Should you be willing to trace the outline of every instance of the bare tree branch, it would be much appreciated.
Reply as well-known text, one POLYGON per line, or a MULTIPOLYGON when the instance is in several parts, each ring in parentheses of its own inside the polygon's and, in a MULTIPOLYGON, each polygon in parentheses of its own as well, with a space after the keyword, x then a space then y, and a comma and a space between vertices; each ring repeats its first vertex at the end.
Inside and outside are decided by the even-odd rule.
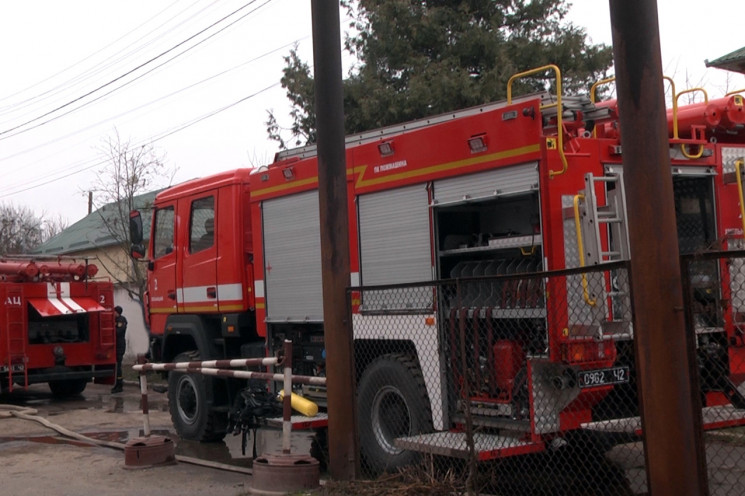
POLYGON ((89 190, 92 194, 94 207, 98 213, 103 226, 119 248, 108 252, 102 251, 99 255, 99 262, 118 284, 127 290, 132 298, 142 301, 146 285, 146 272, 142 264, 132 259, 129 253, 129 212, 136 208, 142 211, 148 210, 149 206, 136 205, 137 197, 169 185, 176 171, 166 166, 164 155, 158 153, 151 144, 133 146, 129 140, 122 140, 116 130, 113 135, 104 141, 100 150, 107 158, 107 163, 98 170, 97 178, 89 190))

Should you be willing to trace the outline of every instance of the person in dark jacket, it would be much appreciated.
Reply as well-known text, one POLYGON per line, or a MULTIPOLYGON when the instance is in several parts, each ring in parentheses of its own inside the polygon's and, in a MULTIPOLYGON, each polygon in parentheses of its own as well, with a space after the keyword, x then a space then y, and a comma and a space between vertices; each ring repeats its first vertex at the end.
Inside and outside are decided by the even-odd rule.
POLYGON ((122 362, 126 349, 126 338, 127 320, 123 315, 123 310, 121 306, 115 306, 114 310, 116 314, 115 320, 116 334, 116 381, 114 386, 111 391, 112 394, 122 392, 123 388, 123 381, 122 362))

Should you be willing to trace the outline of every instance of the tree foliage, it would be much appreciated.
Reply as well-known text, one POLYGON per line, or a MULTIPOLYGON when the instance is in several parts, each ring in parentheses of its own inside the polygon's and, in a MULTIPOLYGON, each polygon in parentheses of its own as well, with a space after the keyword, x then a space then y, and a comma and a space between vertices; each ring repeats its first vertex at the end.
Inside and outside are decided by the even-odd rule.
MULTIPOLYGON (((564 21, 569 7, 567 0, 342 0, 352 20, 344 47, 359 62, 344 82, 345 125, 347 133, 354 133, 477 105, 506 98, 507 80, 515 73, 554 63, 562 70, 564 92, 574 93, 602 77, 612 64, 611 47, 588 44, 585 30, 564 21)), ((281 82, 292 105, 290 128, 282 129, 273 113, 269 113, 268 134, 284 148, 288 145, 286 135, 292 135, 291 146, 315 141, 314 85, 310 68, 293 49, 285 59, 286 64, 281 82)), ((517 94, 528 91, 548 89, 552 82, 541 76, 523 80, 512 90, 517 94)))
POLYGON ((39 245, 58 234, 67 227, 67 221, 60 217, 54 218, 45 218, 44 214, 37 216, 30 208, 9 204, 0 204, 0 255, 14 255, 27 254, 39 245))
POLYGON ((103 141, 100 151, 106 158, 106 163, 97 172, 97 178, 90 188, 93 198, 93 204, 103 225, 110 235, 121 248, 119 252, 110 253, 102 252, 99 256, 99 261, 111 276, 135 298, 141 301, 146 287, 146 273, 143 265, 131 258, 129 250, 129 214, 134 209, 141 206, 135 204, 138 196, 169 185, 175 171, 167 166, 162 155, 151 145, 134 145, 127 140, 122 140, 117 133, 103 141), (126 278, 119 279, 118 274, 126 274, 126 278))
POLYGON ((43 220, 35 215, 29 208, 15 206, 11 204, 2 204, 0 207, 0 252, 3 255, 21 254, 26 253, 43 242, 44 238, 43 220))

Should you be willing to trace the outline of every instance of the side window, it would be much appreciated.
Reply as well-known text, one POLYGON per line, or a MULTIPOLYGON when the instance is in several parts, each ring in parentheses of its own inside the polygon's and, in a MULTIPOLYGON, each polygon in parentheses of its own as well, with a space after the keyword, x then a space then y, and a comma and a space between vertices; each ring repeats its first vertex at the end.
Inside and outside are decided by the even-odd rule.
POLYGON ((214 197, 205 197, 192 202, 190 216, 190 252, 193 253, 210 248, 214 243, 214 197))
POLYGON ((173 251, 174 245, 174 211, 173 207, 167 207, 156 211, 155 218, 153 238, 153 250, 154 258, 158 258, 173 251))

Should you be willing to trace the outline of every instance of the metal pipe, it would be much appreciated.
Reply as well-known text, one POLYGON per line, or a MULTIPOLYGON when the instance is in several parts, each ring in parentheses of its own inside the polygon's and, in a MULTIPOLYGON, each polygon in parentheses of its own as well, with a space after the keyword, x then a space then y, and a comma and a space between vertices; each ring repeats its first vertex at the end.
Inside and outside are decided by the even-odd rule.
MULTIPOLYGON (((251 379, 272 380, 278 382, 284 382, 284 374, 234 370, 200 367, 174 367, 175 363, 133 365, 133 369, 137 371, 174 371, 172 370, 187 371, 190 373, 200 373, 205 375, 243 379, 251 379)), ((299 384, 326 386, 327 382, 326 377, 304 376, 297 375, 292 377, 292 383, 299 384)))
POLYGON ((696 496, 709 494, 701 433, 701 404, 695 376, 691 371, 695 365, 694 333, 686 333, 679 255, 661 61, 657 8, 655 0, 610 0, 610 7, 621 133, 623 140, 623 164, 627 203, 634 319, 634 339, 649 492, 654 495, 669 494, 696 496))
POLYGON ((257 366, 268 366, 277 365, 280 360, 275 357, 270 358, 229 359, 219 360, 196 361, 184 362, 162 363, 164 364, 155 363, 139 364, 134 366, 136 370, 143 370, 147 371, 152 370, 166 370, 202 368, 227 368, 257 366))

